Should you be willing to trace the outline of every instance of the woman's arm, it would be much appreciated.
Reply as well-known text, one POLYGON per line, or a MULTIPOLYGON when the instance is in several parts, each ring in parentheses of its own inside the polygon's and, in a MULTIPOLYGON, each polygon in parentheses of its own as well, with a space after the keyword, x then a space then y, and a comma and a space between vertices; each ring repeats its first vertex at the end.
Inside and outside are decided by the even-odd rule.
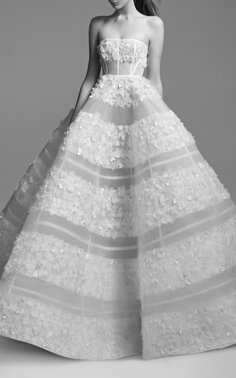
POLYGON ((160 74, 160 66, 163 48, 164 42, 164 24, 161 18, 155 15, 150 22, 150 37, 148 57, 147 68, 147 78, 151 81, 153 85, 158 91, 163 98, 163 89, 160 74))
POLYGON ((73 111, 70 123, 74 121, 78 113, 86 101, 89 95, 91 90, 95 83, 99 75, 101 66, 100 67, 99 57, 97 52, 98 32, 100 21, 100 17, 95 17, 91 19, 89 26, 89 59, 87 71, 79 92, 75 107, 73 111))

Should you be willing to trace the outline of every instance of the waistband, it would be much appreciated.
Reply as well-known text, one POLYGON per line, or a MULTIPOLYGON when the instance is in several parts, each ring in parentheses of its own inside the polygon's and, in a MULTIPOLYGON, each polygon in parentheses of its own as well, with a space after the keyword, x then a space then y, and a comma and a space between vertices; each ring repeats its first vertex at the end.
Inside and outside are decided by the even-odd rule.
POLYGON ((101 77, 107 76, 110 77, 136 77, 141 78, 145 77, 143 75, 127 74, 102 74, 101 77))

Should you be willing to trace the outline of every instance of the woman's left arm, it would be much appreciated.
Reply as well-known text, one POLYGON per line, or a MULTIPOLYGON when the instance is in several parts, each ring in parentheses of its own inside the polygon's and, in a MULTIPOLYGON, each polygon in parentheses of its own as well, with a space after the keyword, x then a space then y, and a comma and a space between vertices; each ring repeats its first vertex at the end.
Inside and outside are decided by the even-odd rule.
POLYGON ((150 36, 148 56, 147 69, 147 78, 151 81, 152 85, 156 88, 163 98, 163 90, 162 83, 160 75, 160 67, 163 48, 164 42, 164 24, 162 19, 158 16, 154 16, 150 21, 150 36))

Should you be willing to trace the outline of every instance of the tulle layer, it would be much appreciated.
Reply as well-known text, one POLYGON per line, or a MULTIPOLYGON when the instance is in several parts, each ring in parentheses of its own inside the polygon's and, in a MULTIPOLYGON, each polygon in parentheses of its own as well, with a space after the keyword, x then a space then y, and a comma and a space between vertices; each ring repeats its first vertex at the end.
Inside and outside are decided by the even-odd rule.
POLYGON ((35 202, 36 195, 46 176, 48 171, 51 167, 53 162, 64 139, 67 130, 69 126, 69 121, 72 115, 73 109, 71 109, 66 117, 61 121, 59 126, 53 130, 51 137, 43 147, 41 151, 35 157, 35 158, 28 167, 16 186, 8 201, 0 213, 0 279, 4 268, 4 267, 10 257, 15 239, 21 230, 28 213, 29 208, 35 202))
POLYGON ((144 77, 140 76, 140 77, 125 75, 115 75, 107 74, 100 77, 93 89, 91 94, 83 108, 84 112, 92 114, 101 114, 104 122, 109 122, 118 125, 130 125, 156 113, 163 116, 171 110, 157 91, 152 85, 150 81, 144 77))
POLYGON ((145 359, 174 354, 193 353, 234 344, 236 337, 236 301, 235 278, 236 208, 229 193, 198 149, 195 139, 180 119, 166 104, 148 80, 133 77, 128 80, 106 75, 99 82, 73 123, 56 129, 51 139, 29 167, 2 213, 1 235, 0 334, 37 345, 65 357, 79 359, 112 359, 139 354, 145 359))

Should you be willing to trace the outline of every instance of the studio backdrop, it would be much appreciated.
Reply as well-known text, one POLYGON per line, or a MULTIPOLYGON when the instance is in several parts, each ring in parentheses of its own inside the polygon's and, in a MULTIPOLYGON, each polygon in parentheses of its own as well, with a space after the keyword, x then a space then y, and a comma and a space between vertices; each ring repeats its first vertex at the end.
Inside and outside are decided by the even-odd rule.
MULTIPOLYGON (((68 114, 75 104, 79 89, 86 72, 88 59, 88 27, 90 19, 96 15, 109 14, 113 11, 107 0, 1 0, 0 5, 0 123, 0 206, 3 207, 30 163, 49 139, 53 131, 68 114)), ((236 0, 162 0, 161 14, 165 27, 165 37, 161 68, 164 100, 182 120, 189 131, 194 135, 200 151, 212 166, 232 195, 236 201, 236 154, 235 150, 236 132, 235 102, 236 94, 236 77, 235 73, 236 61, 235 37, 236 33, 236 0)))

